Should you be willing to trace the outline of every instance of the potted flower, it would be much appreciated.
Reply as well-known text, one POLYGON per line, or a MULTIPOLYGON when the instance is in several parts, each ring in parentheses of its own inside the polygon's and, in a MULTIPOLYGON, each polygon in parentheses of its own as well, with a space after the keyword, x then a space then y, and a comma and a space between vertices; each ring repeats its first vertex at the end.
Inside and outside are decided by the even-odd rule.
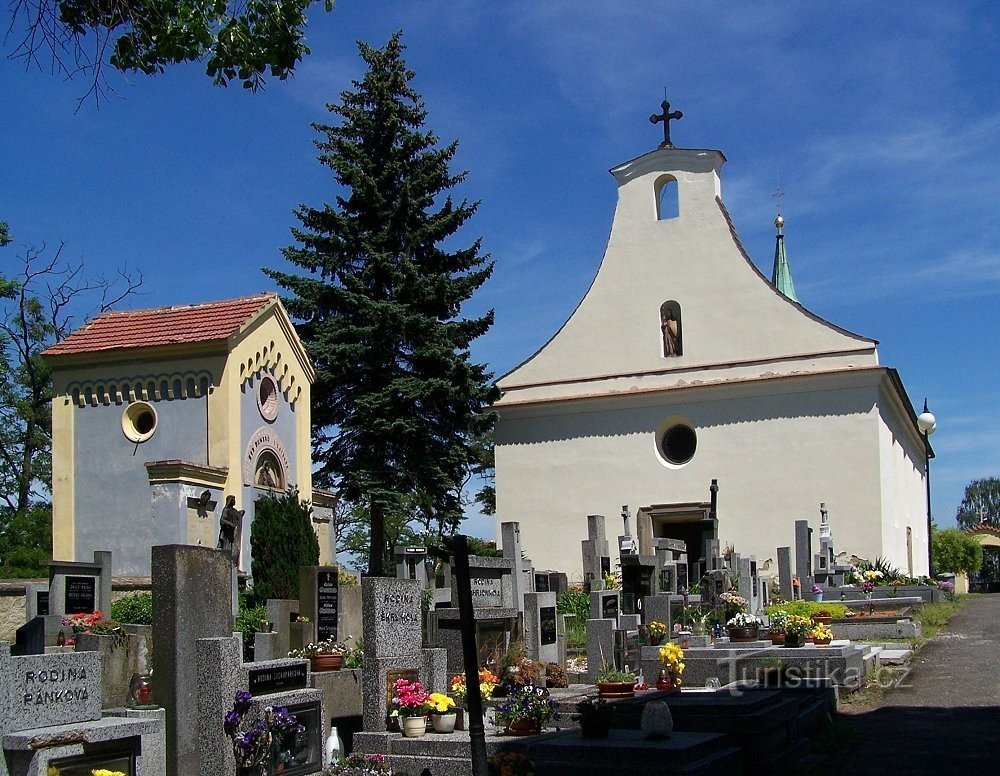
POLYGON ((829 610, 821 609, 811 615, 811 618, 814 623, 828 625, 832 622, 832 614, 829 610))
POLYGON ((818 585, 812 585, 811 592, 813 596, 813 600, 816 602, 821 602, 823 598, 824 589, 818 585))
POLYGON ((828 625, 822 623, 818 623, 810 630, 809 635, 812 639, 814 644, 821 645, 829 645, 833 639, 833 635, 832 631, 828 625))
POLYGON ((455 729, 457 714, 455 701, 447 695, 435 692, 430 694, 428 701, 430 716, 434 730, 439 733, 452 733, 455 729))
POLYGON ((784 626, 785 642, 785 647, 800 647, 804 645, 806 637, 813 626, 811 619, 800 615, 790 614, 786 618, 784 626))
POLYGON ((761 619, 755 615, 744 612, 739 612, 727 621, 727 627, 729 634, 730 642, 756 642, 759 637, 759 629, 763 623, 761 619))
POLYGON ((749 605, 748 601, 742 597, 734 589, 720 594, 719 599, 725 610, 726 617, 730 618, 741 612, 746 611, 749 605))
POLYGON ((592 739, 607 738, 610 730, 612 714, 612 707, 602 699, 585 698, 576 705, 577 714, 573 717, 580 722, 581 737, 592 739))
MULTIPOLYGON (((464 709, 466 705, 467 693, 466 678, 464 673, 454 674, 451 679, 449 687, 449 695, 456 700, 456 729, 465 730, 464 709)), ((481 699, 484 701, 490 699, 499 682, 498 677, 491 671, 485 667, 479 670, 479 683, 481 699)))
POLYGON ((785 640, 784 625, 789 614, 784 610, 776 610, 769 614, 769 627, 768 638, 776 645, 783 645, 785 640))
POLYGON ((305 729, 285 708, 267 707, 263 709, 263 717, 256 720, 250 719, 252 695, 248 692, 236 692, 232 710, 224 715, 223 730, 231 742, 238 776, 264 776, 270 772, 273 764, 285 761, 291 752, 288 738, 304 733, 305 729))
POLYGON ((334 641, 332 637, 326 640, 316 643, 310 643, 301 649, 292 650, 288 652, 288 657, 309 659, 311 666, 311 670, 315 672, 339 670, 343 667, 345 656, 350 650, 344 643, 334 641))
POLYGON ((338 756, 335 761, 321 772, 321 776, 391 776, 392 772, 387 758, 384 754, 355 752, 346 756, 338 756))
POLYGON ((636 679, 633 673, 616 669, 613 664, 605 663, 595 681, 599 693, 599 697, 604 698, 612 697, 614 698, 633 697, 636 679))
MULTIPOLYGON (((112 649, 126 645, 128 641, 128 634, 121 623, 109 618, 105 618, 101 610, 97 610, 91 613, 75 614, 62 618, 62 625, 71 627, 73 634, 80 635, 110 636, 112 649)), ((64 644, 69 645, 68 639, 64 644)))
POLYGON ((649 623, 646 628, 650 645, 658 646, 667 632, 667 628, 666 624, 654 620, 649 623))
POLYGON ((405 678, 399 678, 393 684, 393 695, 391 701, 393 711, 390 716, 397 717, 400 721, 400 727, 404 737, 422 737, 426 731, 426 716, 429 709, 429 695, 419 681, 411 681, 405 678))
POLYGON ((681 647, 673 643, 668 643, 659 649, 659 659, 662 666, 656 685, 658 690, 671 692, 680 690, 682 683, 681 675, 684 669, 683 654, 681 647))
POLYGON ((515 687, 501 704, 496 707, 497 720, 503 725, 508 735, 536 735, 540 733, 542 724, 554 716, 554 705, 550 699, 548 689, 531 684, 515 687))

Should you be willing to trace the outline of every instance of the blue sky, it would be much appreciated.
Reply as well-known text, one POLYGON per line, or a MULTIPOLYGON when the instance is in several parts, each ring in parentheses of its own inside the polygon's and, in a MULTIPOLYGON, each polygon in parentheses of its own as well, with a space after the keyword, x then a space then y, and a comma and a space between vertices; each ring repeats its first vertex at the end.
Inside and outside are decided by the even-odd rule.
MULTIPOLYGON (((271 288, 260 267, 285 265, 277 250, 289 243, 295 205, 333 201, 333 178, 315 160, 313 121, 329 120, 325 107, 363 73, 354 40, 380 45, 400 27, 432 127, 444 140, 459 139, 456 167, 470 171, 460 195, 483 203, 464 233, 469 240, 480 235, 496 262, 495 274, 469 306, 470 314, 494 307, 497 325, 473 350, 499 376, 536 350, 565 320, 589 286, 606 244, 617 191, 607 169, 655 148, 662 132, 648 122, 667 86, 670 101, 686 115, 672 129, 677 146, 722 149, 729 161, 723 171, 723 197, 752 259, 769 275, 773 253, 774 190, 780 174, 788 251, 798 296, 805 306, 842 327, 880 340, 880 361, 898 369, 915 406, 926 396, 938 419, 932 477, 934 517, 948 526, 971 478, 1000 475, 1000 398, 997 336, 1000 289, 1000 160, 1000 11, 994 2, 535 2, 338 0, 334 12, 311 11, 308 42, 313 52, 290 82, 272 82, 262 94, 212 87, 200 65, 181 66, 158 78, 108 76, 119 96, 75 110, 88 85, 0 60, 0 217, 9 222, 18 245, 66 242, 66 256, 106 273, 125 263, 145 273, 144 293, 128 306, 145 307, 231 297, 271 288)), ((466 524, 470 533, 492 536, 492 522, 476 516, 466 524)), ((11 249, 0 254, 4 272, 13 271, 11 249)))

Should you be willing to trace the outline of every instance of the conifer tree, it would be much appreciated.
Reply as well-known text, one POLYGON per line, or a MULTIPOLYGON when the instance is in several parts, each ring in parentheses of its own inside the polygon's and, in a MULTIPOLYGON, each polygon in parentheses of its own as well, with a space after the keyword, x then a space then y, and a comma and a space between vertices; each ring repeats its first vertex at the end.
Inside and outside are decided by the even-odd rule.
POLYGON ((454 202, 448 192, 466 176, 449 172, 457 143, 440 146, 437 135, 423 128, 427 115, 420 95, 409 85, 414 76, 402 57, 404 47, 397 32, 381 50, 358 44, 369 71, 327 109, 340 118, 336 125, 313 124, 323 137, 316 141, 320 162, 331 170, 341 188, 332 205, 298 207, 295 214, 301 225, 291 228, 296 244, 283 250, 284 257, 302 271, 294 274, 264 269, 290 296, 283 299, 318 370, 311 398, 316 482, 337 488, 343 500, 362 506, 370 515, 369 575, 382 575, 386 544, 384 528, 387 515, 412 514, 425 522, 440 521, 453 531, 462 517, 461 488, 472 472, 482 470, 483 442, 492 428, 493 414, 483 411, 494 396, 490 372, 470 359, 469 344, 492 326, 493 313, 471 318, 461 316, 461 307, 491 275, 493 266, 477 239, 469 247, 454 249, 449 239, 475 213, 478 203, 454 202))

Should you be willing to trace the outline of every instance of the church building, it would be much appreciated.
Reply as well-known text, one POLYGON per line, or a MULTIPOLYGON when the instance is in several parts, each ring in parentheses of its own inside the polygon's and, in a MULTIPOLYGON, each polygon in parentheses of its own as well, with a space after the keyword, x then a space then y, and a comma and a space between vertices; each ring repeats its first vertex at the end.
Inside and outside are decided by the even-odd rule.
POLYGON ((101 314, 43 352, 53 377, 53 557, 60 560, 86 560, 97 550, 112 550, 115 575, 149 576, 151 546, 168 544, 217 545, 222 511, 229 495, 246 511, 242 524, 240 568, 250 568, 249 536, 257 497, 297 486, 300 498, 311 502, 323 563, 334 558, 330 521, 334 496, 311 489, 310 387, 315 371, 280 301, 274 293, 203 304, 101 314))
POLYGON ((870 559, 879 556, 912 575, 926 575, 928 558, 925 487, 925 441, 897 371, 879 363, 876 340, 846 330, 816 315, 797 300, 788 267, 779 215, 773 278, 762 276, 745 252, 721 197, 721 170, 726 157, 718 150, 674 148, 667 129, 660 148, 612 168, 619 197, 605 255, 588 291, 566 322, 536 353, 500 379, 495 440, 497 523, 519 521, 522 545, 536 567, 561 570, 579 578, 588 514, 605 514, 612 537, 625 531, 617 517, 628 504, 639 553, 652 554, 652 538, 667 537, 685 540, 692 569, 703 554, 712 479, 719 481, 717 539, 742 554, 774 559, 776 547, 794 545, 794 520, 805 519, 818 529, 820 502, 826 502, 838 549, 870 559))

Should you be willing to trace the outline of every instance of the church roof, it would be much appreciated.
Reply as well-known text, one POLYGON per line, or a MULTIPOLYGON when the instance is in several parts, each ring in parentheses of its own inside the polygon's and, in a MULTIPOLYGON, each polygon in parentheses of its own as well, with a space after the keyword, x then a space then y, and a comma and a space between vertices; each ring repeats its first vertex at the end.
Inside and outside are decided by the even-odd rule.
POLYGON ((227 300, 189 305, 104 313, 95 318, 43 352, 44 356, 58 356, 133 348, 205 342, 227 339, 240 330, 243 325, 278 298, 273 292, 227 300))
POLYGON ((795 302, 799 302, 795 293, 790 267, 788 261, 782 232, 783 220, 779 214, 775 222, 777 228, 776 243, 772 276, 772 283, 776 289, 786 297, 795 302))

